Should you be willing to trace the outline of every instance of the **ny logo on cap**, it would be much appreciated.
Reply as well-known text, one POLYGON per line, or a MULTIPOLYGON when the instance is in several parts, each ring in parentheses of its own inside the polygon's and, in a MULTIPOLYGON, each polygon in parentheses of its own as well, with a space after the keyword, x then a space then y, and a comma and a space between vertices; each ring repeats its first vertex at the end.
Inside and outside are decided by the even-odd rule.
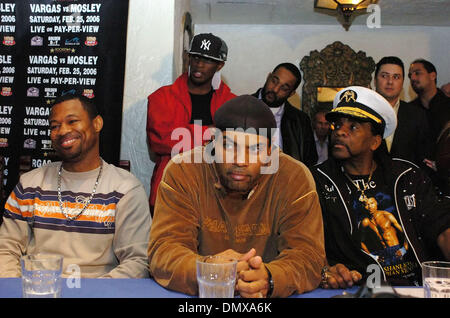
POLYGON ((345 98, 345 102, 347 102, 347 103, 351 101, 356 102, 357 96, 356 92, 352 90, 347 90, 341 94, 340 101, 341 103, 345 98))
POLYGON ((211 41, 210 40, 206 40, 206 39, 202 41, 200 48, 205 50, 209 51, 209 48, 211 44, 211 41))

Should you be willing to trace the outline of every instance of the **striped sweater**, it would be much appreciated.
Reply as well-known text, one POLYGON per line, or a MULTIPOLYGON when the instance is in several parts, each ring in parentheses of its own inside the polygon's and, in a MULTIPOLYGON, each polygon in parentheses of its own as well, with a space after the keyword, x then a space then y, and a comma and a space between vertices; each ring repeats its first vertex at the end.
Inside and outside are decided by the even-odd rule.
MULTIPOLYGON (((0 277, 21 276, 20 255, 38 253, 56 253, 64 256, 63 276, 71 275, 75 264, 81 269, 81 277, 115 277, 119 278, 134 277, 148 277, 148 263, 146 253, 151 222, 147 196, 141 183, 129 172, 104 162, 102 174, 94 196, 86 210, 76 220, 68 220, 62 212, 58 198, 57 186, 58 170, 61 162, 54 162, 22 175, 19 182, 9 197, 5 205, 4 220, 0 228, 0 277)), ((99 170, 99 168, 87 172, 77 173, 62 170, 61 190, 63 207, 68 215, 75 215, 83 208, 93 189, 99 170)))

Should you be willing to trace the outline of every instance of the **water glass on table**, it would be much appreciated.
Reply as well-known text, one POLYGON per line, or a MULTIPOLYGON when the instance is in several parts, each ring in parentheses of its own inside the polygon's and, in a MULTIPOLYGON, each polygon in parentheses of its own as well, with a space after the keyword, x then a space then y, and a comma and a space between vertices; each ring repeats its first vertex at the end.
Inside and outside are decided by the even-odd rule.
POLYGON ((40 254, 34 254, 26 255, 21 257, 22 277, 22 284, 23 298, 59 298, 61 295, 61 278, 63 259, 61 255, 38 253, 40 254))
POLYGON ((236 274, 237 260, 218 256, 208 256, 201 260, 197 260, 196 264, 197 268, 197 280, 199 288, 199 298, 233 298, 234 294, 236 279, 236 274))
POLYGON ((428 261, 422 263, 422 273, 423 279, 424 297, 427 298, 450 298, 450 262, 438 261, 428 261))

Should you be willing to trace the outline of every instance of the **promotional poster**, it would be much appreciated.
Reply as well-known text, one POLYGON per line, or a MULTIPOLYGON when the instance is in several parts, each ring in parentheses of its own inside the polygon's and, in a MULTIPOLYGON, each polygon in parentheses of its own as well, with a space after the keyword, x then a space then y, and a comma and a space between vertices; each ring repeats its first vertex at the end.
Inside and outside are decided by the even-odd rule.
POLYGON ((52 148, 48 119, 51 105, 58 96, 70 93, 78 93, 90 98, 97 106, 104 120, 100 143, 101 157, 112 164, 119 164, 126 43, 126 33, 128 9, 128 0, 113 1, 101 0, 96 1, 78 0, 30 0, 10 1, 0 0, 0 38, 0 153, 4 161, 4 186, 6 197, 18 181, 20 174, 40 166, 48 162, 58 160, 52 148))

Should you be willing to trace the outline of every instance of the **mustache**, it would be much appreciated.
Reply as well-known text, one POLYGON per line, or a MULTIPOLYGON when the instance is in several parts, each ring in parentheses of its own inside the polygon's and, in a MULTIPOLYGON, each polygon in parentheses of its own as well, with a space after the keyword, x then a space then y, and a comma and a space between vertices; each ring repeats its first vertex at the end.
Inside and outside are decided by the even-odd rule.
POLYGON ((276 96, 275 92, 271 91, 265 91, 263 95, 265 96, 272 95, 273 97, 277 97, 276 96))
POLYGON ((246 176, 249 174, 243 169, 236 168, 234 169, 232 168, 227 171, 227 174, 231 175, 232 174, 244 175, 246 176))
POLYGON ((336 145, 341 145, 345 147, 348 151, 350 153, 351 153, 349 148, 347 144, 344 142, 338 139, 333 139, 335 140, 331 140, 331 145, 332 147, 336 145))

